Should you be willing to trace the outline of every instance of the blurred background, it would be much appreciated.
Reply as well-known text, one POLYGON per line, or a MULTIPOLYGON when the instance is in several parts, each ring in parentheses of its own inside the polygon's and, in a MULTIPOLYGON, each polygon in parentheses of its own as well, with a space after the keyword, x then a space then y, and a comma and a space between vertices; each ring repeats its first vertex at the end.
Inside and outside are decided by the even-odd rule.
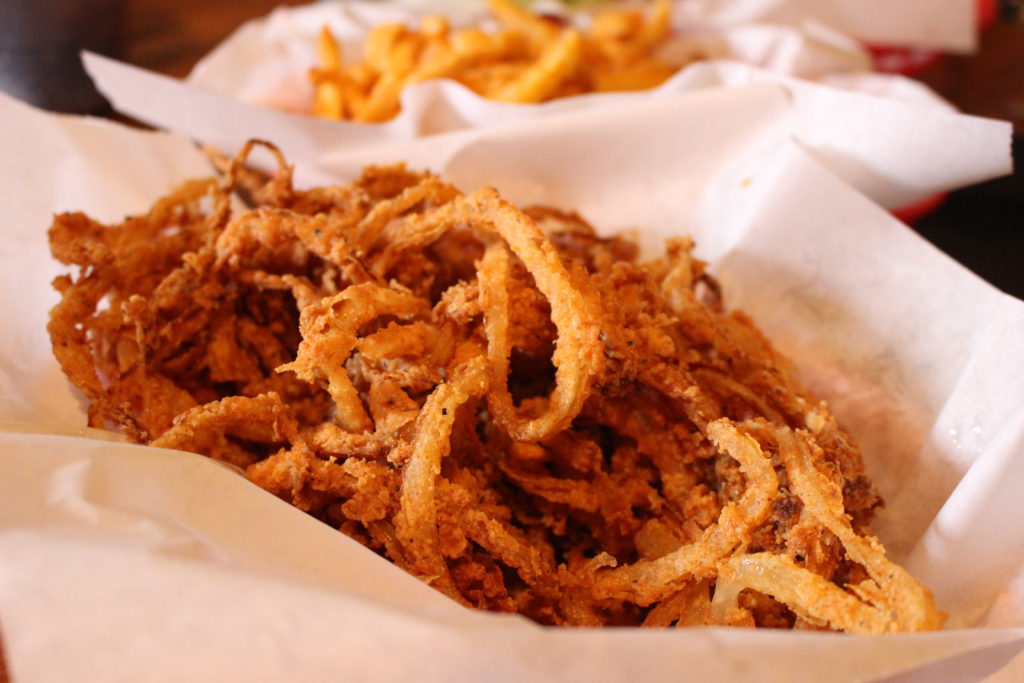
MULTIPOLYGON (((177 77, 185 77, 194 65, 244 21, 266 14, 276 6, 305 4, 283 0, 210 0, 200 3, 161 0, 0 0, 0 90, 49 110, 115 117, 83 71, 78 56, 80 49, 88 49, 154 71, 177 77)), ((980 41, 978 51, 969 55, 950 55, 873 46, 876 66, 881 70, 901 72, 923 81, 965 113, 1011 121, 1015 126, 1014 147, 1017 170, 1014 175, 951 193, 924 206, 913 207, 899 215, 927 239, 1002 290, 1024 299, 1024 232, 1020 224, 1024 211, 1024 171, 1019 160, 1024 158, 1024 0, 977 0, 980 41)))

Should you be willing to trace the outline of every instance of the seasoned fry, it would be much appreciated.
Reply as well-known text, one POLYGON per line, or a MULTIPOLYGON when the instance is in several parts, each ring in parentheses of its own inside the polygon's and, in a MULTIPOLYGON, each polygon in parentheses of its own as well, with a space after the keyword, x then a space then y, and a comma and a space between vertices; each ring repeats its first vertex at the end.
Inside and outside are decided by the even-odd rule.
POLYGON ((310 77, 315 86, 313 113, 319 117, 338 119, 343 118, 345 111, 345 99, 344 95, 348 78, 342 72, 342 61, 340 48, 330 31, 325 26, 319 35, 317 52, 319 67, 311 70, 310 77))
POLYGON ((607 8, 595 13, 588 29, 582 30, 554 18, 534 14, 512 0, 489 0, 488 7, 499 28, 486 31, 474 25, 453 29, 441 15, 427 16, 418 30, 399 24, 383 24, 372 29, 365 40, 361 63, 343 64, 338 44, 325 26, 318 39, 318 65, 309 72, 315 92, 311 112, 318 116, 362 122, 384 122, 399 113, 401 92, 409 85, 443 77, 457 81, 486 98, 508 103, 537 103, 584 92, 653 89, 699 55, 692 49, 684 49, 680 38, 671 34, 671 0, 655 0, 646 13, 640 9, 607 8))
MULTIPOLYGON (((57 216, 49 232, 54 257, 78 270, 54 281, 63 299, 51 312, 50 333, 57 361, 89 402, 89 424, 121 428, 135 442, 198 452, 240 467, 253 482, 365 544, 461 604, 482 609, 519 612, 545 625, 732 625, 881 633, 940 629, 943 619, 927 589, 889 560, 866 526, 880 502, 866 478, 855 442, 799 384, 791 367, 742 313, 725 311, 721 292, 685 239, 671 240, 662 258, 638 264, 636 246, 621 238, 600 238, 581 217, 547 208, 517 209, 488 187, 465 195, 438 178, 397 166, 369 168, 350 186, 295 190, 284 158, 272 180, 261 185, 242 166, 255 141, 226 166, 223 181, 192 181, 158 202, 149 213, 108 227, 77 213, 57 216), (255 208, 234 210, 229 197, 242 183, 255 208)), ((602 30, 632 31, 630 19, 602 30)))
POLYGON ((514 80, 492 94, 493 99, 506 102, 537 103, 549 99, 558 88, 575 70, 582 54, 582 38, 579 32, 570 29, 565 31, 545 48, 538 59, 526 69, 514 80))

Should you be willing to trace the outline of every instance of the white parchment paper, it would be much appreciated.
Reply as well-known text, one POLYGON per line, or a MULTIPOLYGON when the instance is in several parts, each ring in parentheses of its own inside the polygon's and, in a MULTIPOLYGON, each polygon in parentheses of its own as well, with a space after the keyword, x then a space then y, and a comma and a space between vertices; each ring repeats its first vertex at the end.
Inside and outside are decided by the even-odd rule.
POLYGON ((49 258, 45 235, 52 211, 82 208, 107 221, 141 210, 171 184, 207 171, 201 156, 181 137, 125 130, 113 124, 44 114, 0 97, 0 117, 14 134, 1 136, 0 297, 8 322, 0 346, 0 627, 12 676, 19 681, 65 680, 85 675, 98 680, 368 680, 473 678, 601 681, 679 677, 766 680, 873 680, 882 677, 958 672, 968 681, 993 673, 1024 643, 1024 529, 1002 520, 1019 518, 1023 469, 1024 303, 998 292, 930 246, 822 165, 789 135, 795 99, 778 84, 756 83, 698 93, 683 110, 667 98, 633 106, 629 118, 610 108, 460 133, 438 149, 435 138, 336 154, 304 177, 307 182, 352 172, 364 161, 407 160, 442 174, 466 190, 490 183, 512 200, 576 208, 603 231, 634 230, 651 249, 659 237, 690 232, 724 286, 727 303, 750 313, 862 443, 866 464, 888 503, 876 528, 893 555, 930 583, 956 629, 936 634, 874 638, 714 629, 652 631, 543 629, 519 618, 469 612, 455 606, 352 541, 252 486, 238 474, 199 456, 121 444, 83 430, 84 411, 49 355, 45 313, 57 298, 47 283, 60 269, 49 258))

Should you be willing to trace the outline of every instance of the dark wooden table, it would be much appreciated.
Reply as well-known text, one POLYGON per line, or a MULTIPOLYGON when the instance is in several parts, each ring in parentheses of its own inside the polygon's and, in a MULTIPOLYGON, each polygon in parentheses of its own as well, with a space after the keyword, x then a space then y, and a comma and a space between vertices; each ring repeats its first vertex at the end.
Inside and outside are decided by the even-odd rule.
MULTIPOLYGON (((79 66, 77 54, 84 47, 148 69, 180 77, 242 22, 267 13, 276 6, 305 4, 294 0, 209 0, 201 3, 161 0, 0 0, 0 89, 53 111, 113 115, 79 66)), ((914 223, 915 230, 972 270, 1006 292, 1024 299, 1024 172, 1019 161, 1014 175, 956 191, 936 210, 914 223)), ((1024 160, 1024 33, 1019 0, 1008 0, 998 21, 983 33, 979 51, 970 56, 947 56, 917 76, 967 113, 1013 121, 1015 158, 1024 160)), ((7 682, 0 648, 0 683, 7 682)))

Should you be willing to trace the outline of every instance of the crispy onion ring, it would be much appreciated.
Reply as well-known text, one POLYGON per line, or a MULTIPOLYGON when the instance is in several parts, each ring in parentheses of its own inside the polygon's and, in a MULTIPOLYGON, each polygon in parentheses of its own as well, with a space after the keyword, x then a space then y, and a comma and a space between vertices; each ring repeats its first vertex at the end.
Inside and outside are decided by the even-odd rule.
POLYGON ((357 333, 361 327, 384 315, 409 317, 426 313, 423 301, 407 292, 379 286, 371 282, 352 286, 332 297, 328 297, 303 309, 301 313, 300 326, 303 337, 296 360, 277 368, 278 372, 293 371, 300 378, 310 382, 324 380, 335 404, 337 421, 344 428, 353 432, 372 431, 373 425, 347 372, 343 366, 358 342, 357 333))
POLYGON ((754 577, 776 576, 772 590, 763 591, 765 579, 759 579, 762 592, 767 592, 798 610, 808 610, 811 617, 825 620, 837 627, 852 632, 875 633, 895 631, 912 632, 939 628, 945 618, 936 608, 930 591, 884 555, 884 549, 875 537, 858 535, 853 529, 843 508, 843 497, 838 485, 815 467, 813 450, 818 448, 806 433, 759 425, 753 429, 761 433, 769 432, 779 445, 779 455, 786 469, 792 489, 805 505, 807 511, 840 540, 852 560, 862 565, 872 579, 850 587, 861 603, 854 610, 847 600, 822 587, 820 577, 794 565, 785 558, 756 555, 730 561, 728 570, 733 581, 750 581, 754 577), (771 592, 784 584, 808 586, 807 590, 817 596, 812 599, 806 594, 790 593, 787 599, 771 592))
POLYGON ((523 419, 516 412, 510 396, 499 388, 507 385, 508 341, 500 332, 508 327, 500 321, 500 297, 493 288, 483 304, 491 303, 492 313, 487 343, 495 348, 490 352, 492 380, 495 394, 491 404, 494 419, 514 438, 521 441, 540 441, 560 431, 576 417, 590 392, 590 381, 604 364, 596 316, 588 315, 593 305, 573 283, 557 252, 530 218, 500 198, 493 188, 484 188, 469 195, 462 196, 419 217, 418 222, 448 227, 462 222, 495 233, 501 237, 533 277, 537 288, 547 299, 551 308, 551 318, 559 333, 551 362, 556 367, 556 384, 545 413, 533 419, 523 419))
POLYGON ((679 590, 681 582, 690 579, 700 580, 714 575, 719 561, 750 540, 751 531, 766 520, 771 508, 771 502, 778 489, 778 481, 769 458, 762 450, 757 441, 726 419, 720 419, 708 425, 708 436, 720 450, 738 461, 748 481, 748 488, 737 503, 729 503, 722 510, 717 522, 709 527, 698 541, 684 545, 675 551, 655 560, 642 560, 632 565, 601 572, 597 575, 594 590, 598 597, 626 596, 641 605, 652 604, 679 590))
POLYGON ((488 389, 484 358, 477 357, 456 368, 450 381, 439 385, 427 399, 416 422, 413 441, 398 447, 408 460, 404 463, 400 496, 400 510, 395 520, 395 529, 400 543, 411 565, 430 584, 459 602, 466 602, 455 588, 444 560, 438 548, 435 491, 442 460, 450 449, 450 436, 457 409, 473 396, 482 396, 488 389))

